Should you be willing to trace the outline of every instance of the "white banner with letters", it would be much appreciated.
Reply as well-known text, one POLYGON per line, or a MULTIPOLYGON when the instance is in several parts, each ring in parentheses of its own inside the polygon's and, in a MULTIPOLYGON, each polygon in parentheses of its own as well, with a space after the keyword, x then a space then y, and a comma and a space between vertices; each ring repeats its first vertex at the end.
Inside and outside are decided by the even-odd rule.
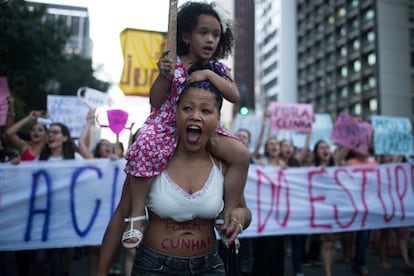
MULTIPOLYGON (((245 191, 247 202, 252 211, 253 217, 251 226, 241 235, 245 236, 276 235, 295 233, 311 233, 334 232, 414 225, 414 164, 401 163, 388 165, 320 168, 300 168, 282 169, 274 167, 267 168, 256 165, 251 165, 245 191)), ((16 166, 5 164, 0 165, 0 251, 41 248, 69 247, 100 244, 104 232, 111 215, 119 200, 125 175, 123 169, 125 164, 124 160, 115 161, 97 159, 56 162, 23 162, 16 166)))

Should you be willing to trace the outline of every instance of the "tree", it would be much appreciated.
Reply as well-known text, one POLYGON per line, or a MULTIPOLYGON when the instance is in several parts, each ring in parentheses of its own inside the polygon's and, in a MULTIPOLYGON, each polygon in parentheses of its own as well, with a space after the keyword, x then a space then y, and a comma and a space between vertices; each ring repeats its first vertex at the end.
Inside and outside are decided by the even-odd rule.
POLYGON ((58 69, 56 76, 57 87, 56 94, 69 95, 74 95, 79 87, 87 86, 101 91, 105 91, 109 88, 110 84, 99 80, 94 77, 94 71, 91 59, 82 57, 78 55, 69 55, 63 63, 61 63, 58 69))
POLYGON ((32 109, 46 109, 46 90, 48 82, 56 73, 57 67, 64 59, 63 49, 69 36, 69 33, 64 24, 58 20, 44 20, 46 12, 44 5, 30 10, 24 0, 10 0, 8 1, 0 0, 0 28, 2 31, 0 34, 0 75, 4 75, 7 77, 10 89, 18 105, 16 111, 20 113, 26 113, 32 109))
POLYGON ((46 5, 29 5, 23 0, 0 0, 0 47, 0 76, 6 75, 16 105, 15 109, 18 117, 26 115, 30 110, 37 109, 46 110, 47 94, 56 94, 75 95, 78 88, 82 86, 86 86, 103 91, 108 90, 109 84, 98 80, 93 75, 92 60, 75 55, 68 55, 64 53, 65 46, 70 36, 70 32, 63 21, 46 16, 46 5))

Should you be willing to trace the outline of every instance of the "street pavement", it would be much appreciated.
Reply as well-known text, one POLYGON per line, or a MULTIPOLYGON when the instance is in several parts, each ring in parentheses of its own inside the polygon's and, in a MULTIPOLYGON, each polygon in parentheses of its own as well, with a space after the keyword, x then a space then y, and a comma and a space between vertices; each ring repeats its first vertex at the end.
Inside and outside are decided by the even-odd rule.
MULTIPOLYGON (((371 252, 368 255, 368 270, 370 276, 404 276, 411 275, 404 271, 403 262, 399 256, 393 257, 389 257, 388 260, 391 266, 391 269, 384 269, 378 266, 378 254, 371 252)), ((75 261, 72 266, 70 274, 72 276, 88 276, 88 266, 87 256, 85 256, 80 259, 75 261)), ((349 264, 345 264, 335 261, 333 265, 333 276, 347 276, 358 275, 353 273, 349 264)), ((318 265, 314 265, 309 267, 304 267, 304 276, 323 276, 322 266, 318 265)), ((286 262, 285 266, 286 270, 286 276, 294 276, 291 271, 291 262, 290 257, 286 257, 286 262)), ((340 250, 338 250, 337 255, 337 259, 339 260, 341 256, 340 250)), ((122 275, 120 274, 109 274, 112 275, 122 275)), ((124 258, 121 256, 121 260, 124 258)))

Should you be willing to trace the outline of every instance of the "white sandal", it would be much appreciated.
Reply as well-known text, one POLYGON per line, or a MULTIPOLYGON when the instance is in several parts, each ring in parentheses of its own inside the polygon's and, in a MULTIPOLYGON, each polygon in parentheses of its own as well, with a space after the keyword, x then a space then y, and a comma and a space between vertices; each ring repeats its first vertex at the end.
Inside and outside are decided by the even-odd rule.
POLYGON ((143 237, 143 233, 140 230, 134 229, 134 222, 138 221, 147 220, 146 214, 141 216, 128 218, 123 219, 125 222, 129 222, 130 224, 130 229, 124 232, 122 236, 122 243, 125 248, 134 248, 138 246, 141 241, 143 237), (128 242, 126 241, 130 239, 137 239, 137 241, 135 242, 128 242))

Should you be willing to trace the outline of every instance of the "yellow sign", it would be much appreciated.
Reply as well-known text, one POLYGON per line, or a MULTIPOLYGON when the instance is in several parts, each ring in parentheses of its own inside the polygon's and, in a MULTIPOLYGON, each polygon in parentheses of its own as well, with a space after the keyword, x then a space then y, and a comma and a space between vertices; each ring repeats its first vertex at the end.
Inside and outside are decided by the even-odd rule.
POLYGON ((126 96, 149 96, 149 91, 152 84, 158 74, 158 69, 156 64, 164 49, 166 49, 166 34, 161 32, 132 29, 126 28, 121 34, 121 44, 124 61, 124 65, 119 86, 126 96))

